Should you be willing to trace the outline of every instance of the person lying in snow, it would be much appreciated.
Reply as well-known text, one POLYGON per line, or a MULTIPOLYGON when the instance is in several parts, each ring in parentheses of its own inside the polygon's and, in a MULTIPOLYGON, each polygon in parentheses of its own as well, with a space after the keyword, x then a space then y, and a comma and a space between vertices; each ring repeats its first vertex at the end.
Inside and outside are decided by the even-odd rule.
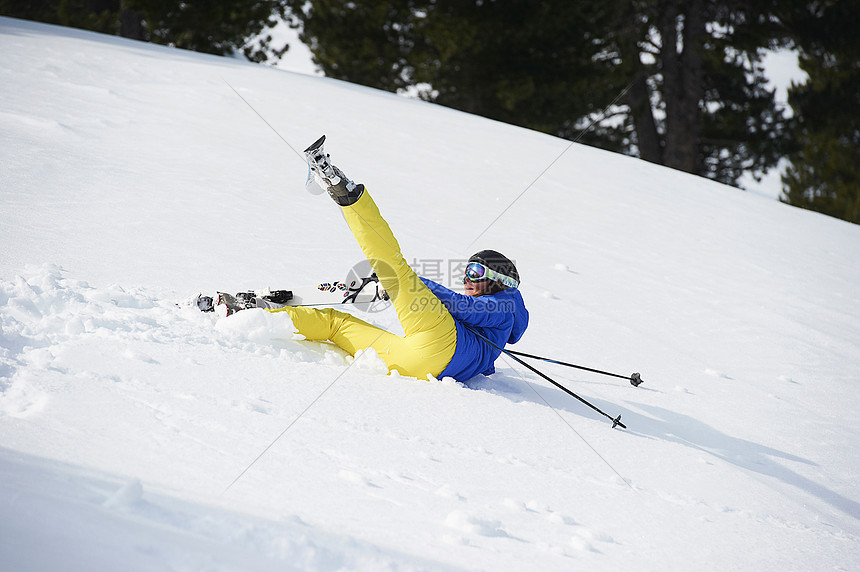
POLYGON ((429 374, 437 378, 450 377, 464 382, 478 374, 494 374, 494 362, 501 352, 478 337, 475 331, 500 347, 519 340, 527 328, 529 315, 519 290, 519 275, 515 266, 508 258, 493 250, 482 250, 470 258, 464 276, 465 296, 430 280, 418 277, 403 257, 396 239, 364 185, 349 180, 342 171, 331 163, 323 148, 325 135, 305 150, 313 178, 342 209, 345 218, 359 245, 393 304, 406 335, 400 336, 368 323, 350 314, 333 309, 290 306, 267 310, 271 312, 287 312, 299 333, 309 340, 329 340, 352 355, 371 346, 391 370, 397 370, 400 374, 425 379, 429 374))

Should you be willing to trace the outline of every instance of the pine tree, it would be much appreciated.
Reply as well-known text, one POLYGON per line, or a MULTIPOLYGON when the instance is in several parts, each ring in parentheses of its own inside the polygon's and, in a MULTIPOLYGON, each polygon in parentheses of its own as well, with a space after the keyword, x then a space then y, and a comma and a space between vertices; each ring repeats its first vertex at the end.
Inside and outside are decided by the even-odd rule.
POLYGON ((424 98, 457 109, 641 157, 653 162, 734 184, 744 171, 758 175, 779 161, 784 137, 784 119, 767 85, 760 63, 760 49, 775 43, 781 33, 773 24, 771 0, 576 0, 402 0, 392 3, 375 0, 290 0, 303 29, 302 40, 311 47, 316 62, 327 75, 392 91, 417 88, 424 98), (625 96, 602 115, 603 110, 622 92, 625 96), (602 120, 585 132, 594 119, 602 120))
POLYGON ((635 15, 625 14, 616 25, 614 41, 629 89, 626 100, 629 110, 627 121, 619 128, 629 135, 639 155, 647 160, 735 185, 744 171, 757 177, 777 163, 784 150, 786 122, 767 83, 761 63, 761 49, 784 42, 784 32, 775 24, 772 7, 767 0, 742 2, 719 0, 643 0, 632 4, 635 15))
POLYGON ((287 2, 294 25, 301 25, 300 39, 311 49, 314 63, 328 76, 389 91, 396 91, 414 84, 414 71, 406 58, 419 47, 413 45, 418 37, 413 31, 419 18, 417 3, 408 0, 391 2, 369 1, 316 0, 312 2, 301 0, 291 0, 287 2))
POLYGON ((798 148, 789 158, 791 165, 783 177, 784 189, 781 201, 860 224, 860 116, 857 111, 860 107, 860 39, 856 36, 860 25, 860 14, 856 2, 838 1, 825 4, 810 12, 806 7, 789 22, 802 52, 799 64, 809 77, 807 83, 793 86, 789 91, 789 102, 794 110, 796 119, 792 133, 798 148))
POLYGON ((241 51, 252 61, 263 61, 270 58, 276 59, 286 52, 287 47, 276 48, 271 45, 271 37, 262 33, 277 23, 277 19, 284 16, 285 2, 281 0, 208 0, 204 2, 178 2, 171 0, 0 0, 0 14, 117 35, 202 52, 220 55, 241 51))
MULTIPOLYGON (((177 2, 173 0, 123 0, 124 8, 138 14, 143 24, 144 40, 210 54, 225 55, 241 50, 251 61, 262 61, 266 59, 266 50, 270 47, 271 37, 262 37, 261 46, 247 44, 248 40, 277 23, 276 18, 283 16, 283 2, 275 0, 208 0, 204 2, 177 2)), ((286 48, 275 55, 279 58, 286 48)))

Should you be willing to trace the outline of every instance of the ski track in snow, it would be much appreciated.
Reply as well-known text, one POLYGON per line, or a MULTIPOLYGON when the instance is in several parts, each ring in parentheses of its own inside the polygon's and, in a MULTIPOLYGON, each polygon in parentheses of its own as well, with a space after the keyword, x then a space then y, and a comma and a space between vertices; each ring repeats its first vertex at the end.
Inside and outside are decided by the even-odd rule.
MULTIPOLYGON (((0 18, 0 379, 0 570, 564 570, 597 568, 639 570, 852 570, 860 560, 858 366, 860 362, 860 228, 632 159, 575 144, 503 217, 490 224, 569 142, 358 86, 74 30, 0 18), (332 345, 299 340, 285 315, 249 310, 224 319, 175 304, 198 290, 301 286, 340 278, 363 257, 329 200, 302 191, 307 168, 224 83, 233 86, 297 149, 326 133, 335 162, 367 184, 411 263, 431 273, 482 248, 496 248, 516 260, 532 322, 518 350, 644 378, 641 386, 541 362, 536 366, 630 427, 611 431, 608 421, 502 355, 493 376, 463 383, 392 376, 372 350, 353 359, 332 345)), ((361 316, 395 332, 399 326, 391 308, 361 316)))

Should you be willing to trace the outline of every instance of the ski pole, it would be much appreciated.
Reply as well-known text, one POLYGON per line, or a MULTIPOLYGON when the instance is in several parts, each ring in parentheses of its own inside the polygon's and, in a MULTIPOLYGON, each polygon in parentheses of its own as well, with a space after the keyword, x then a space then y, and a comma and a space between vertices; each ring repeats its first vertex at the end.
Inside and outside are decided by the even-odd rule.
POLYGON ((623 379, 629 380, 634 387, 638 387, 643 381, 639 373, 634 373, 628 376, 608 372, 583 366, 573 364, 549 358, 512 350, 507 350, 510 354, 539 360, 582 370, 623 379))
POLYGON ((486 342, 493 347, 508 355, 522 365, 538 375, 566 393, 578 400, 596 412, 612 421, 612 428, 619 426, 625 429, 628 428, 621 421, 621 414, 614 418, 572 391, 557 382, 531 365, 525 362, 514 354, 511 350, 508 350, 497 345, 475 330, 467 327, 467 328, 479 338, 486 342))

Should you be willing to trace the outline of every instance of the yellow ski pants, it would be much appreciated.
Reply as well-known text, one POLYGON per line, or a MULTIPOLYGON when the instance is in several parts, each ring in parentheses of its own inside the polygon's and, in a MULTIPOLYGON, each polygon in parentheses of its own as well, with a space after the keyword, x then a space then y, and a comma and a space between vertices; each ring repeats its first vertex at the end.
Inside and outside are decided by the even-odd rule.
POLYGON ((353 355, 359 350, 372 347, 385 362, 390 370, 396 370, 403 375, 426 379, 428 374, 437 377, 449 363, 455 351, 457 335, 454 318, 419 278, 402 256, 398 242, 366 189, 358 201, 351 206, 341 207, 346 220, 363 252, 392 301, 405 334, 401 337, 364 321, 352 315, 329 308, 287 307, 269 311, 288 313, 299 333, 309 340, 329 340, 353 355))

